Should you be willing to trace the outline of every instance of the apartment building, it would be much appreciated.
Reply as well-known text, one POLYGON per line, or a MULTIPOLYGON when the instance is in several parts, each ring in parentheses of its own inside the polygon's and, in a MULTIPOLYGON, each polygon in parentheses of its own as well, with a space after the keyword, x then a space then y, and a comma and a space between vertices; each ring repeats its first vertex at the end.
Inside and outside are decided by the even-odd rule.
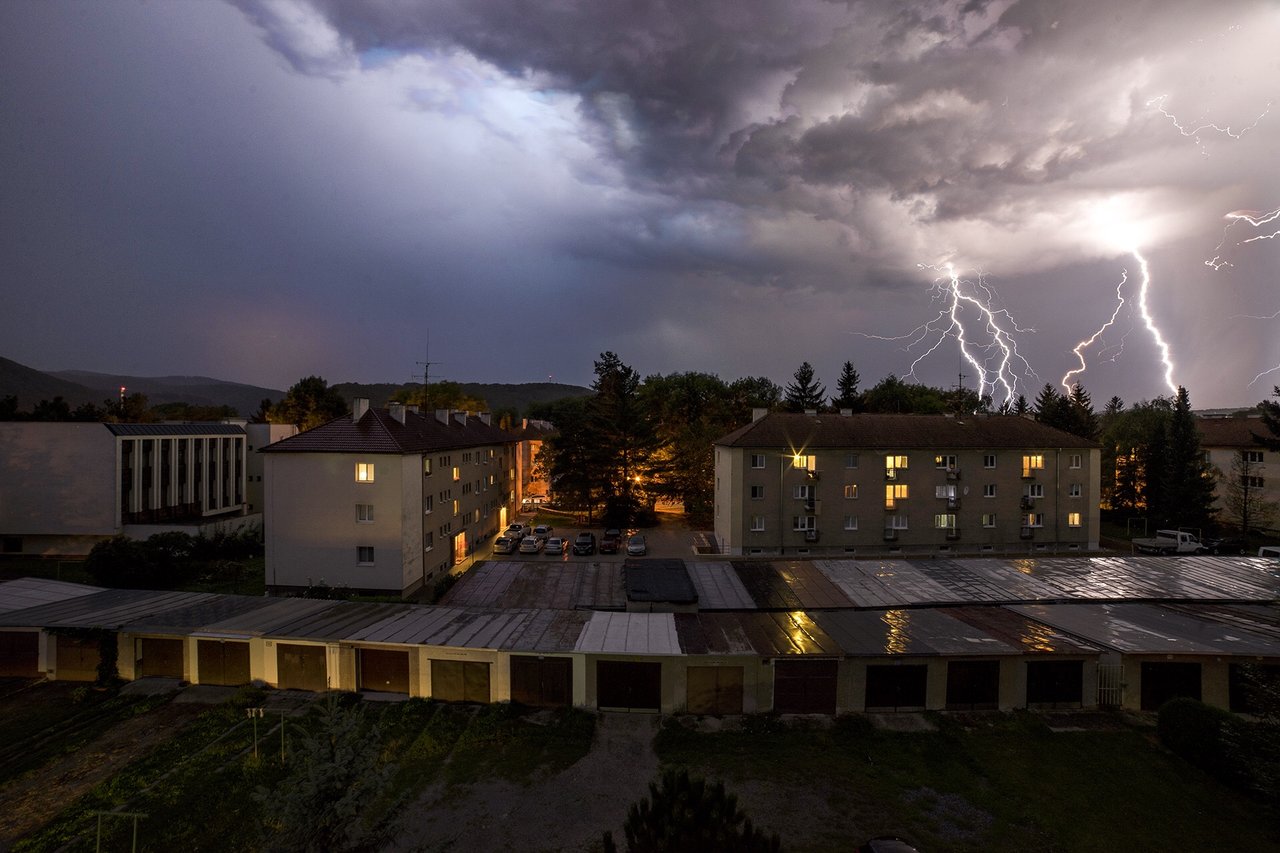
POLYGON ((1029 553, 1097 549, 1099 534, 1100 450, 1095 443, 1019 416, 884 415, 839 413, 769 414, 757 409, 753 422, 715 442, 715 532, 721 552, 736 555, 768 554, 919 555, 927 553, 1029 553))
POLYGON ((242 425, 227 423, 169 423, 143 424, 48 422, 0 422, 0 549, 3 553, 76 556, 87 554, 98 540, 121 534, 140 539, 165 530, 207 532, 224 522, 236 526, 253 522, 248 516, 246 434, 242 425))
POLYGON ((265 459, 265 529, 268 588, 285 593, 321 584, 372 593, 409 595, 445 576, 451 568, 466 561, 478 542, 504 528, 513 516, 515 503, 516 437, 492 424, 488 415, 442 410, 423 415, 414 407, 370 408, 367 399, 356 399, 352 414, 262 448, 265 459))
POLYGON ((1233 527, 1241 524, 1241 503, 1247 494, 1250 505, 1250 528, 1275 532, 1280 531, 1280 512, 1267 513, 1265 507, 1280 505, 1280 472, 1267 470, 1280 462, 1280 453, 1268 450, 1254 439, 1254 435, 1269 436, 1269 431, 1259 416, 1244 417, 1202 417, 1197 419, 1203 453, 1218 475, 1215 493, 1219 510, 1219 521, 1233 527), (1239 478, 1240 486, 1233 501, 1228 493, 1228 478, 1239 478))

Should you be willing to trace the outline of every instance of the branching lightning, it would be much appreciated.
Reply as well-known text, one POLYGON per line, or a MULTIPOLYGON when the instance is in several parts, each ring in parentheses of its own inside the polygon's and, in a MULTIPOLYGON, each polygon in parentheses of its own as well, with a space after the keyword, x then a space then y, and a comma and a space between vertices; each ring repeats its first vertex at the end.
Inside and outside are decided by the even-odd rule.
POLYGON ((943 273, 931 286, 935 300, 944 303, 936 316, 903 335, 887 336, 859 333, 862 337, 883 341, 906 341, 904 349, 909 351, 928 341, 927 349, 913 360, 904 378, 914 378, 917 367, 952 337, 956 340, 961 355, 977 374, 979 396, 1003 394, 1002 402, 1012 404, 1018 395, 1020 376, 1036 377, 1030 365, 1018 351, 1015 334, 1033 333, 1035 329, 1021 328, 1006 309, 994 307, 997 296, 980 272, 976 281, 961 279, 951 263, 943 267, 920 263, 919 268, 943 273), (978 322, 966 327, 964 315, 966 311, 976 312, 978 322))
MULTIPOLYGON (((1248 210, 1240 210, 1227 213, 1224 217, 1227 223, 1224 227, 1222 239, 1215 248, 1215 257, 1204 262, 1216 271, 1233 265, 1222 256, 1223 246, 1227 243, 1230 232, 1237 223, 1243 222, 1256 229, 1280 220, 1280 207, 1268 212, 1248 210)), ((1239 246, 1258 241, 1275 239, 1280 236, 1280 227, 1269 234, 1260 234, 1238 241, 1234 245, 1239 246)))
POLYGON ((1142 280, 1139 290, 1138 301, 1140 313, 1160 352, 1162 363, 1165 369, 1164 376, 1165 382, 1171 393, 1177 394, 1177 387, 1172 378, 1174 367, 1171 358, 1169 346, 1155 323, 1148 306, 1148 300, 1151 278, 1148 264, 1146 258, 1135 248, 1130 251, 1138 261, 1141 270, 1142 280))
MULTIPOLYGON (((1113 325, 1126 302, 1122 293, 1123 288, 1128 279, 1128 271, 1123 269, 1120 281, 1116 287, 1117 304, 1109 320, 1097 329, 1089 338, 1079 341, 1072 350, 1079 362, 1079 367, 1068 371, 1061 379, 1061 384, 1069 394, 1072 389, 1071 377, 1084 372, 1088 368, 1083 352, 1087 348, 1095 343, 1106 329, 1113 325)), ((1120 346, 1123 348, 1123 338, 1120 346)))
POLYGON ((1238 130, 1233 130, 1230 125, 1219 125, 1215 123, 1205 122, 1191 126, 1184 125, 1175 115, 1167 110, 1164 105, 1169 95, 1160 95, 1147 101, 1146 106, 1155 108, 1165 117, 1169 119, 1182 136, 1192 138, 1195 142, 1202 156, 1209 157, 1201 135, 1211 131, 1238 140, 1246 133, 1254 129, 1258 124, 1270 111, 1273 102, 1268 102, 1262 112, 1248 125, 1238 130))

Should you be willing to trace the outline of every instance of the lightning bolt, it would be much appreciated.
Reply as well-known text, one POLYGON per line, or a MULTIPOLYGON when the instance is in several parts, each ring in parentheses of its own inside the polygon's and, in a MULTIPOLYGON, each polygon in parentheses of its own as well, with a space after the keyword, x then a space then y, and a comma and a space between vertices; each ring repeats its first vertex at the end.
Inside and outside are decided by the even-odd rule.
POLYGON ((1164 117, 1169 119, 1182 136, 1192 138, 1195 142, 1202 156, 1210 156, 1200 135, 1210 131, 1238 140, 1246 133, 1254 129, 1258 124, 1270 111, 1273 102, 1268 102, 1262 112, 1248 125, 1238 130, 1233 130, 1230 125, 1219 125, 1215 123, 1206 122, 1191 126, 1186 126, 1172 113, 1163 106, 1169 95, 1160 95, 1147 101, 1146 106, 1150 108, 1154 106, 1164 117))
POLYGON ((905 341, 904 350, 910 351, 926 341, 930 342, 925 350, 913 360, 905 377, 915 378, 915 370, 949 339, 954 337, 962 357, 974 368, 979 380, 978 395, 1004 393, 1004 402, 1011 403, 1018 397, 1019 369, 1023 376, 1037 376, 1018 349, 1014 333, 1031 333, 1033 329, 1020 327, 1007 309, 994 307, 998 296, 979 272, 976 282, 961 279, 951 264, 940 267, 920 263, 919 268, 942 273, 931 287, 935 299, 944 303, 936 316, 903 335, 885 336, 863 333, 854 333, 869 339, 894 342, 905 341), (965 326, 965 311, 977 313, 978 323, 965 326))
POLYGON ((1132 248, 1130 253, 1138 260, 1142 278, 1138 296, 1139 311, 1161 354, 1161 360, 1164 367, 1164 379, 1171 393, 1177 394, 1177 387, 1173 381, 1172 376, 1174 368, 1171 358, 1169 346, 1157 326, 1149 310, 1148 301, 1151 279, 1148 263, 1144 256, 1136 248, 1132 248))
MULTIPOLYGON (((1227 243, 1229 234, 1236 223, 1243 222, 1256 229, 1280 219, 1280 208, 1267 212, 1244 210, 1233 211, 1223 215, 1227 223, 1224 227, 1222 238, 1215 248, 1215 256, 1203 263, 1216 271, 1233 265, 1222 256, 1223 246, 1227 243)), ((1268 234, 1261 234, 1236 242, 1235 247, 1258 241, 1275 239, 1280 236, 1280 228, 1268 234)))
MULTIPOLYGON (((1084 372, 1087 368, 1083 350, 1095 343, 1105 330, 1114 324, 1125 303, 1122 290, 1128 278, 1128 271, 1123 269, 1120 281, 1116 288, 1117 304, 1109 320, 1097 329, 1089 338, 1079 341, 1072 350, 1079 362, 1079 367, 1068 371, 1061 379, 1062 386, 1069 394, 1072 389, 1071 377, 1084 372)), ((1120 345, 1120 351, 1123 352, 1123 338, 1120 345)), ((1110 360, 1114 361, 1118 354, 1110 360)))

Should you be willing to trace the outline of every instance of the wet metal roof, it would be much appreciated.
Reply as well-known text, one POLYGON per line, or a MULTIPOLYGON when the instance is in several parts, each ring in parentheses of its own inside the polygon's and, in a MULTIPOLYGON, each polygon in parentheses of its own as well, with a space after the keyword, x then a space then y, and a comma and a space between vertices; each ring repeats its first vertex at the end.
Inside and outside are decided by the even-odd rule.
POLYGON ((845 654, 853 656, 907 655, 912 656, 955 655, 1013 655, 1021 651, 980 629, 965 623, 942 611, 934 609, 893 609, 884 611, 826 611, 813 614, 815 621, 834 637, 845 654))
POLYGON ((842 651, 837 641, 828 634, 811 615, 800 611, 786 612, 761 612, 740 614, 739 619, 748 638, 759 655, 769 657, 793 655, 840 655, 842 651))
POLYGON ((1073 634, 1104 647, 1131 654, 1223 654, 1265 656, 1280 656, 1280 632, 1269 628, 1260 620, 1248 629, 1221 621, 1154 604, 1120 603, 1116 604, 1083 604, 1029 605, 1010 608, 1016 612, 1073 634))
POLYGON ((664 602, 689 604, 698 602, 697 592, 685 569, 684 562, 678 559, 627 559, 624 564, 623 577, 627 600, 641 602, 664 602))
POLYGON ((104 591, 101 587, 41 578, 21 578, 0 583, 0 613, 10 611, 19 610, 62 601, 104 591))
POLYGON ((755 604, 738 575, 730 564, 723 561, 692 562, 688 568, 688 574, 697 592, 700 608, 704 610, 748 610, 755 609, 755 604))
POLYGON ((214 594, 202 593, 110 589, 25 609, 0 613, 0 625, 46 628, 70 627, 103 628, 117 630, 134 623, 153 618, 165 611, 208 600, 214 594))
POLYGON ((688 655, 755 655, 755 650, 742 623, 742 614, 732 613, 678 613, 673 616, 682 652, 688 655))

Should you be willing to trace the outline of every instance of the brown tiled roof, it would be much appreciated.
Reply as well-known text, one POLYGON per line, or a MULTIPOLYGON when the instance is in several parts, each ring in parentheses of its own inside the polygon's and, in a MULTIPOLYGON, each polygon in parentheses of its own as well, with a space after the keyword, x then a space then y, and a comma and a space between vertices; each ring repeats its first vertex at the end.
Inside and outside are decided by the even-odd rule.
POLYGON ((1259 417, 1240 418, 1234 417, 1224 418, 1198 418, 1197 425, 1201 434, 1201 446, 1205 448, 1217 447, 1260 448, 1259 444, 1254 441, 1253 435, 1258 434, 1265 438, 1269 436, 1269 430, 1259 417))
POLYGON ((1034 447, 1093 448, 1096 443, 1023 417, 1010 415, 966 416, 895 414, 818 415, 771 413, 749 425, 718 439, 716 445, 734 447, 834 448, 853 447, 887 448, 974 449, 1005 447, 1034 447))
POLYGON ((434 415, 424 416, 406 410, 403 424, 391 416, 387 409, 370 408, 356 423, 348 414, 320 426, 267 446, 261 452, 383 453, 394 454, 432 452, 513 442, 517 439, 513 435, 495 426, 485 424, 478 416, 468 416, 465 426, 451 416, 447 424, 440 422, 434 415))

